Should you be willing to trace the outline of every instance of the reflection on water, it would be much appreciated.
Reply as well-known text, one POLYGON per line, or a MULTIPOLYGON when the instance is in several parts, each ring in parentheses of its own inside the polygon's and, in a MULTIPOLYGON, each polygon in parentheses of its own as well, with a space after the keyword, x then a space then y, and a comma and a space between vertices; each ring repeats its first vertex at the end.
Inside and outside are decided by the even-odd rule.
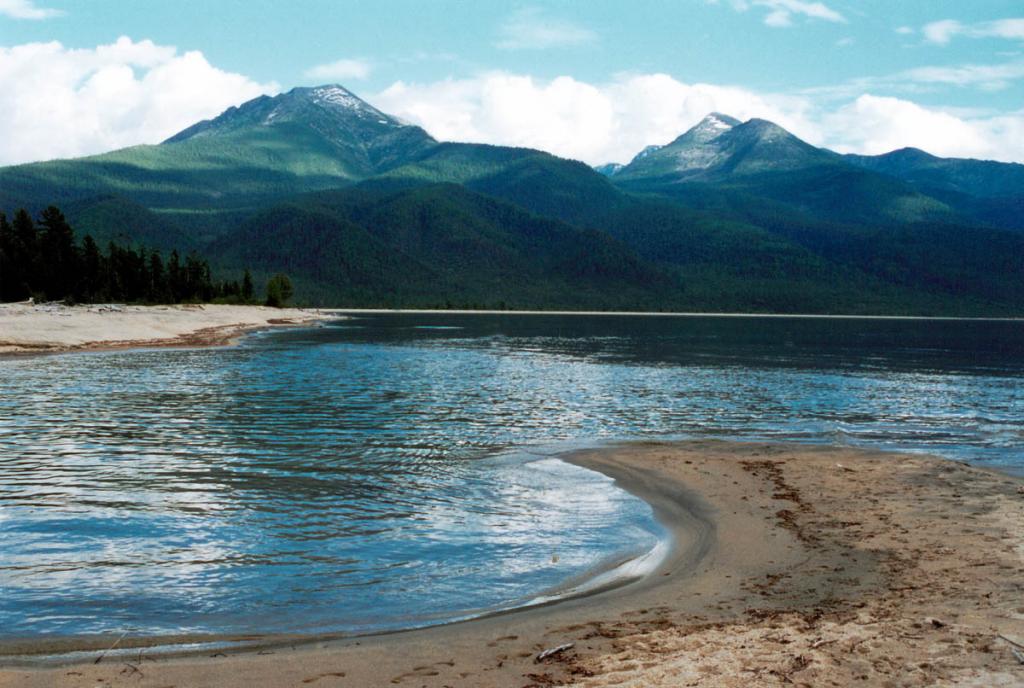
POLYGON ((756 437, 880 445, 931 451, 1010 470, 1024 469, 1024 323, 992 322, 451 315, 372 315, 322 328, 273 332, 233 349, 115 352, 0 361, 0 632, 10 636, 104 632, 371 630, 441 620, 520 603, 597 565, 649 550, 659 535, 648 508, 597 474, 522 451, 563 441, 688 436, 756 437))

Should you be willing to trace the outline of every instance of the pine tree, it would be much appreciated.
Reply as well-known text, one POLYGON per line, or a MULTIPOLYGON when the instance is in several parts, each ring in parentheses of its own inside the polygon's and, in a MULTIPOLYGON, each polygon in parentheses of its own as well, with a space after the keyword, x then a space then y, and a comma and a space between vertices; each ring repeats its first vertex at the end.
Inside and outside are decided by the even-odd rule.
POLYGON ((90 235, 86 235, 83 240, 81 254, 81 278, 76 291, 79 299, 86 302, 93 302, 104 297, 103 258, 96 243, 90 235))
POLYGON ((251 274, 248 268, 246 267, 241 288, 241 295, 243 302, 248 303, 252 302, 254 299, 254 286, 251 274))
POLYGON ((4 213, 0 212, 0 301, 9 301, 18 300, 21 296, 17 280, 19 272, 16 261, 16 240, 13 228, 4 213))
POLYGON ((39 240, 40 271, 41 287, 48 299, 55 300, 70 296, 78 280, 79 266, 73 231, 60 210, 53 206, 49 206, 40 214, 39 225, 42 230, 39 240))
POLYGON ((293 291, 291 283, 288 277, 281 273, 277 273, 268 280, 266 305, 276 307, 284 307, 291 298, 293 291))
POLYGON ((122 251, 118 245, 111 241, 108 244, 107 259, 105 263, 106 268, 105 285, 105 294, 107 298, 113 301, 118 301, 123 300, 125 295, 124 282, 124 271, 122 251))
POLYGON ((12 261, 14 274, 13 278, 15 295, 13 300, 22 300, 29 297, 33 292, 39 288, 35 277, 37 268, 39 263, 37 230, 31 217, 25 209, 20 209, 14 216, 12 227, 14 242, 14 249, 12 261))
POLYGON ((182 271, 180 263, 180 258, 177 250, 173 250, 169 259, 167 267, 168 275, 168 283, 170 295, 170 301, 176 303, 181 301, 185 290, 182 271))
POLYGON ((149 257, 149 268, 150 282, 147 299, 154 303, 161 303, 169 301, 171 299, 168 287, 166 275, 161 255, 158 251, 153 251, 149 257))
MULTIPOLYGON (((176 303, 185 300, 210 301, 221 296, 237 300, 243 289, 238 282, 214 283, 208 262, 196 253, 190 253, 184 266, 177 251, 173 251, 166 267, 158 252, 122 246, 110 241, 105 255, 90 235, 84 236, 80 247, 76 245, 73 229, 58 208, 50 206, 40 214, 38 226, 24 209, 18 211, 10 223, 4 213, 0 213, 0 301, 20 301, 34 294, 53 300, 69 298, 85 302, 95 302, 99 300, 160 303, 176 303)), ((252 279, 247 270, 248 290, 252 298, 252 279)), ((286 290, 278 289, 287 299, 291 293, 289 283, 286 290)))

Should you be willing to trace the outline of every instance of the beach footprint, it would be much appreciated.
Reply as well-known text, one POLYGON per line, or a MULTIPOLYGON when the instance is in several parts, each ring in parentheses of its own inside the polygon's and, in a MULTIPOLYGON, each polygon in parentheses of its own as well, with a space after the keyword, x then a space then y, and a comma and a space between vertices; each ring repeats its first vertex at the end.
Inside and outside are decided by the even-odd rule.
POLYGON ((427 665, 416 667, 411 671, 392 678, 390 682, 397 685, 407 678, 417 678, 434 677, 440 675, 440 671, 433 667, 443 667, 452 668, 456 665, 452 660, 437 662, 431 665, 427 665))
POLYGON ((345 678, 346 673, 342 671, 337 672, 330 672, 322 673, 318 675, 306 678, 302 680, 302 684, 309 684, 317 682, 325 678, 345 678))
POLYGON ((488 643, 488 647, 495 647, 500 642, 516 640, 520 637, 516 635, 507 635, 498 638, 488 643))

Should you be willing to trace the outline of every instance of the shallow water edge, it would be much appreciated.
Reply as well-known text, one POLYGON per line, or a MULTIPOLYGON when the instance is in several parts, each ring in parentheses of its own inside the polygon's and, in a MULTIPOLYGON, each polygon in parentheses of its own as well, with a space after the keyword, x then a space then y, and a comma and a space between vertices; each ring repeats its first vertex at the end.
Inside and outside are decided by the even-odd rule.
POLYGON ((694 569, 714 544, 714 526, 712 512, 700 495, 679 485, 665 483, 654 474, 625 465, 594 460, 595 456, 640 443, 620 442, 575 443, 569 449, 564 442, 554 454, 543 448, 526 448, 521 455, 529 456, 528 461, 538 461, 538 456, 560 461, 602 474, 614 480, 615 485, 649 505, 657 522, 663 529, 660 538, 650 550, 632 557, 602 562, 587 572, 541 592, 524 604, 427 623, 414 623, 402 628, 367 633, 229 634, 120 635, 110 634, 57 637, 6 638, 0 641, 0 665, 33 667, 60 666, 92 661, 126 659, 141 655, 166 657, 199 655, 234 650, 253 650, 339 640, 385 636, 476 621, 545 608, 598 595, 623 594, 658 580, 669 571, 677 573, 694 569))

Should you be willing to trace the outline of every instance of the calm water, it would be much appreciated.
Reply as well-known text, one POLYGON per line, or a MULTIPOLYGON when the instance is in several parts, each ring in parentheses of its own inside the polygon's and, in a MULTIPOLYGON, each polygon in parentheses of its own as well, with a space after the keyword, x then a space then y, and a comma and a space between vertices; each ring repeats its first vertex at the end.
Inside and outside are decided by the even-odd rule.
POLYGON ((480 315, 368 315, 325 327, 260 334, 233 349, 115 352, 0 360, 0 637, 44 634, 371 630, 434 622, 519 605, 594 570, 648 552, 663 536, 648 507, 597 474, 549 458, 556 448, 613 439, 706 436, 862 444, 931 452, 1024 474, 1024 322, 995 322, 480 315))

